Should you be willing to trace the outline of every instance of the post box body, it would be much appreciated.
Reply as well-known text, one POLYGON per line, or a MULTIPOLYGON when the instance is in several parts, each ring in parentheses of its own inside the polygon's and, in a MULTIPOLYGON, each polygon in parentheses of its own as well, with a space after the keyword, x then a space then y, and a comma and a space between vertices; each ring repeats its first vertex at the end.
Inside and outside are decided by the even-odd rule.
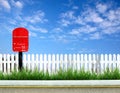
POLYGON ((29 33, 27 29, 23 28, 17 28, 13 30, 12 37, 12 48, 14 52, 27 52, 29 47, 29 33))

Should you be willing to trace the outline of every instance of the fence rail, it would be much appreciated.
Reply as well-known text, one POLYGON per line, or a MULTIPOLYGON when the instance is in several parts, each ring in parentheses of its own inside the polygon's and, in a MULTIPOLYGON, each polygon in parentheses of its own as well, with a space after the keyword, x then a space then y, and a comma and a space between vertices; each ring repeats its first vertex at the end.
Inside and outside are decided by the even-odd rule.
MULTIPOLYGON (((98 73, 102 73, 107 67, 110 70, 112 70, 116 68, 120 69, 120 54, 47 54, 30 54, 24 54, 23 57, 23 66, 26 70, 27 69, 34 71, 36 68, 38 71, 42 71, 52 73, 56 72, 61 69, 68 70, 66 69, 72 68, 74 70, 79 70, 84 69, 85 71, 89 71, 98 73)), ((0 54, 0 71, 4 73, 10 73, 12 71, 17 70, 18 72, 18 54, 0 54)))

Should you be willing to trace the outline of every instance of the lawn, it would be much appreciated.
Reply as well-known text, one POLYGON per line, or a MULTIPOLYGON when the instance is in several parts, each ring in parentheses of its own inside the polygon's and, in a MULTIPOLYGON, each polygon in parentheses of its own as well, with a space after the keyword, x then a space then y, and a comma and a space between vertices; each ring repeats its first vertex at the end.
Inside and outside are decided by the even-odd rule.
POLYGON ((56 73, 49 74, 48 72, 44 73, 43 71, 40 72, 36 70, 34 71, 23 70, 20 72, 15 71, 10 73, 10 74, 5 73, 7 74, 0 73, 0 80, 111 80, 120 79, 120 70, 116 68, 117 69, 112 70, 114 71, 109 71, 109 69, 107 69, 103 72, 105 73, 98 74, 94 72, 95 73, 92 73, 88 71, 80 70, 81 71, 75 70, 74 71, 71 69, 66 70, 68 71, 60 70, 56 73))

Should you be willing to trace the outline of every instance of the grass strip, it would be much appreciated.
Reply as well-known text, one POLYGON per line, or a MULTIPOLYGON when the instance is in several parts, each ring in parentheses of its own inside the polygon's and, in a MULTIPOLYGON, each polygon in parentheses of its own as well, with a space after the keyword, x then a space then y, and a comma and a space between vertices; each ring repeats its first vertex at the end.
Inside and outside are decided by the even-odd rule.
POLYGON ((78 70, 80 71, 71 69, 66 70, 66 71, 61 69, 56 73, 49 74, 48 72, 44 73, 43 71, 33 70, 35 71, 26 70, 24 69, 20 72, 15 71, 8 74, 6 73, 7 74, 2 74, 4 73, 0 72, 0 80, 116 80, 120 79, 120 70, 117 68, 115 69, 112 71, 111 71, 108 69, 107 69, 102 73, 96 74, 98 73, 88 71, 80 70, 78 70))

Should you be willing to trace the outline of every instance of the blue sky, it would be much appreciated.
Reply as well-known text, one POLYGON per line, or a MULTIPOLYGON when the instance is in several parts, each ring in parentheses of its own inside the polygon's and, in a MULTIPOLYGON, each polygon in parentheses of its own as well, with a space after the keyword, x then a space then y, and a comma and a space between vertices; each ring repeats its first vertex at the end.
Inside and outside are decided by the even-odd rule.
POLYGON ((0 53, 5 54, 10 53, 14 53, 12 50, 12 32, 14 28, 19 27, 24 27, 28 29, 30 37, 29 38, 29 51, 26 53, 34 54, 38 53, 39 54, 66 54, 71 53, 71 54, 75 53, 86 54, 116 54, 120 53, 120 0, 0 0, 0 53))

